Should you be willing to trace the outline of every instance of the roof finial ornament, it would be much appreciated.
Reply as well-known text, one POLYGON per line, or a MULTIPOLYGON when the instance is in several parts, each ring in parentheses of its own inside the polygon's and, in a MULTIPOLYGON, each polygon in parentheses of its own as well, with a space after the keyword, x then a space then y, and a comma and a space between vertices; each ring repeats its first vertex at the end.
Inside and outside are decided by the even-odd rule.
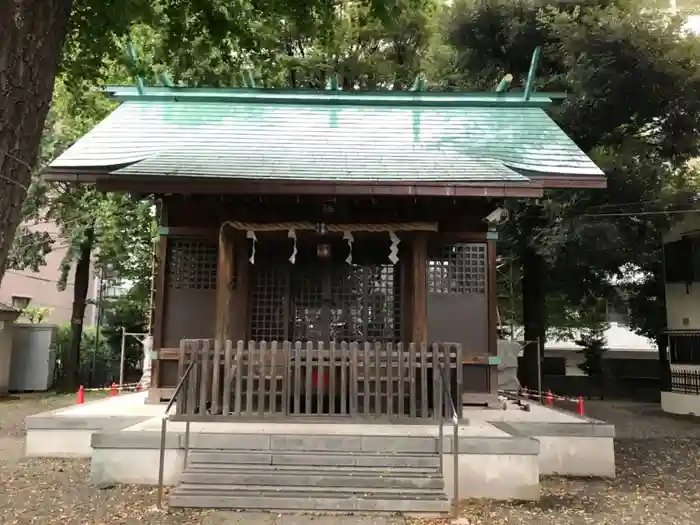
POLYGON ((243 70, 243 77, 244 83, 246 88, 250 89, 254 89, 256 86, 255 80, 252 73, 250 69, 247 68, 243 70))
POLYGON ((504 76, 496 87, 495 91, 498 93, 503 93, 507 91, 513 79, 513 75, 509 73, 504 76))
POLYGON ((340 83, 338 74, 332 74, 328 79, 326 83, 326 90, 335 91, 342 91, 342 88, 340 87, 340 83))
POLYGON ((425 76, 423 73, 419 73, 416 77, 412 86, 409 91, 424 91, 425 87, 425 80, 426 82, 425 76))
POLYGON ((135 77, 135 82, 138 94, 142 95, 144 91, 144 85, 142 77, 138 73, 138 65, 136 53, 135 48, 132 41, 131 36, 128 36, 127 45, 127 58, 129 62, 131 67, 137 71, 135 77))
POLYGON ((162 72, 158 74, 158 77, 160 81, 165 87, 169 88, 173 88, 174 86, 171 76, 167 73, 166 72, 162 72))
POLYGON ((527 79, 526 81, 524 95, 524 100, 527 101, 529 100, 534 86, 535 77, 541 51, 541 47, 537 46, 534 50, 533 53, 527 79))

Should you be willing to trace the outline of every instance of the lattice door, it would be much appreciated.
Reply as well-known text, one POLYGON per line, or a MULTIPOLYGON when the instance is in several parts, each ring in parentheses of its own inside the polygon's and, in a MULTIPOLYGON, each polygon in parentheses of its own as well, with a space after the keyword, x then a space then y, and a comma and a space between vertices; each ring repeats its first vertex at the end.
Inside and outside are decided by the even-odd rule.
POLYGON ((280 264, 258 264, 251 270, 252 280, 250 292, 249 313, 249 339, 255 341, 284 341, 289 339, 289 313, 288 309, 289 285, 289 272, 287 266, 280 264))
POLYGON ((355 250, 356 262, 350 265, 345 262, 341 244, 332 260, 322 260, 307 246, 300 246, 300 254, 296 264, 271 263, 259 256, 253 271, 250 300, 250 339, 256 341, 288 340, 299 341, 344 341, 397 342, 401 340, 401 304, 399 266, 387 262, 387 247, 376 249, 370 244, 355 250))

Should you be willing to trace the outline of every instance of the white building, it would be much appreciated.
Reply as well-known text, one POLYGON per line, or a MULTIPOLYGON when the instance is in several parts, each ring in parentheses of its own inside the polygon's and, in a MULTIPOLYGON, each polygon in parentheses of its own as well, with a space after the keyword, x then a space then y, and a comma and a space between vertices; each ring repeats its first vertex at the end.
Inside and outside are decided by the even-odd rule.
POLYGON ((664 252, 665 288, 667 327, 669 334, 669 369, 670 378, 661 395, 662 408, 669 413, 700 415, 700 213, 693 213, 670 229, 664 237, 664 252))

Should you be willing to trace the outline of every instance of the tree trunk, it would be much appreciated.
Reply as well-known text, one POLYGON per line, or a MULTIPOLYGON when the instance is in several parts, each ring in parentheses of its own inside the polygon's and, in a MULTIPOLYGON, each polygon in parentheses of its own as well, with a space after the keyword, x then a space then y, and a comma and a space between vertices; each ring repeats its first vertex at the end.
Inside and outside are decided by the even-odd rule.
POLYGON ((63 356, 64 360, 61 377, 59 379, 57 387, 58 391, 67 393, 76 391, 80 385, 80 376, 81 346, 86 305, 86 301, 90 282, 90 268, 91 254, 94 241, 94 229, 90 228, 86 231, 84 239, 80 247, 80 251, 75 270, 73 303, 71 321, 71 338, 68 356, 63 356))
POLYGON ((538 389, 538 358, 539 352, 544 346, 547 322, 546 315, 546 263, 544 259, 538 252, 532 238, 542 221, 540 206, 530 205, 526 211, 522 220, 522 228, 520 252, 522 264, 522 302, 525 346, 518 370, 518 377, 522 386, 526 386, 530 389, 538 389))
POLYGON ((21 221, 21 209, 31 181, 31 175, 38 153, 46 117, 51 103, 54 83, 62 45, 69 21, 72 4, 72 0, 0 0, 0 272, 0 283, 4 275, 8 255, 18 226, 21 221))

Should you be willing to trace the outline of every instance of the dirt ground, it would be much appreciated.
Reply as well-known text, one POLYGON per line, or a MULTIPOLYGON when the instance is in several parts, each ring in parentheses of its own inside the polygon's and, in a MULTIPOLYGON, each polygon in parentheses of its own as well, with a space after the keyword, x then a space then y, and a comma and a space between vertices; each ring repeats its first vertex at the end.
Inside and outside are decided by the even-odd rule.
MULTIPOLYGON (((539 502, 525 503, 465 502, 463 508, 463 525, 574 525, 585 524, 694 525, 700 523, 700 494, 698 481, 700 450, 700 420, 665 415, 656 405, 627 402, 590 402, 586 403, 588 415, 613 423, 617 426, 616 455, 618 474, 615 480, 598 480, 549 478, 542 481, 542 496, 539 502)), ((0 525, 137 525, 224 524, 221 514, 209 512, 190 512, 166 514, 154 512, 155 489, 122 485, 101 490, 88 484, 90 462, 83 460, 29 459, 23 457, 24 418, 28 415, 65 406, 74 402, 73 397, 29 395, 20 398, 0 401, 0 525)), ((247 522, 242 514, 236 522, 247 522)))
POLYGON ((688 525, 700 523, 700 495, 698 479, 700 472, 700 419, 676 417, 663 413, 658 405, 620 401, 586 401, 586 415, 615 424, 617 437, 615 442, 617 477, 610 480, 547 478, 541 481, 541 500, 533 503, 464 503, 463 513, 465 524, 504 525, 581 525, 585 524, 608 525, 688 525))
POLYGON ((23 457, 24 418, 28 415, 67 406, 75 402, 75 396, 24 395, 10 400, 0 400, 0 525, 138 525, 170 525, 203 524, 209 521, 208 512, 194 512, 166 514, 155 511, 156 493, 154 487, 122 486, 100 489, 89 484, 90 461, 75 459, 32 459, 23 457))

